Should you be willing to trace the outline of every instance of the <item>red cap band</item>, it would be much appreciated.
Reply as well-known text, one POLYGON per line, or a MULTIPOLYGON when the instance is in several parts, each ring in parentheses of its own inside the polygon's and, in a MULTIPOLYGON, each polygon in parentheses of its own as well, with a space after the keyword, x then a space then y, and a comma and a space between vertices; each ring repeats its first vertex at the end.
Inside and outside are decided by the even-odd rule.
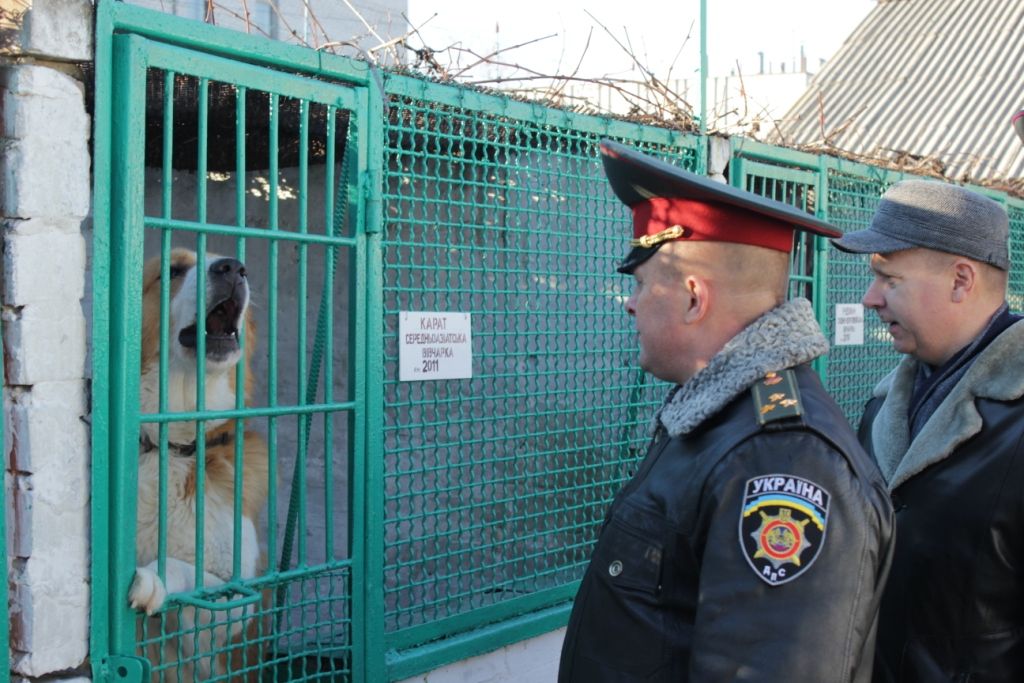
POLYGON ((638 239, 646 235, 654 235, 676 225, 687 229, 678 239, 729 242, 754 245, 788 253, 792 250, 794 227, 788 223, 770 218, 749 210, 717 203, 677 198, 660 198, 656 197, 633 205, 634 238, 638 239))

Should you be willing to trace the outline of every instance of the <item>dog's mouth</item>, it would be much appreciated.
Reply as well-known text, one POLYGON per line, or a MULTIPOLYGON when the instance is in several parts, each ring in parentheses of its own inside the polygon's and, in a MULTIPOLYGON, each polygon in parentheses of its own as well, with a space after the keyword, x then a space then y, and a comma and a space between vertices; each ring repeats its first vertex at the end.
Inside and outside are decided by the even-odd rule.
MULTIPOLYGON (((233 297, 229 297, 219 302, 210 309, 205 320, 205 348, 207 356, 216 358, 225 356, 239 350, 238 325, 241 319, 242 309, 240 302, 233 297)), ((181 330, 178 336, 178 341, 183 347, 194 350, 197 346, 197 325, 193 324, 181 330)))

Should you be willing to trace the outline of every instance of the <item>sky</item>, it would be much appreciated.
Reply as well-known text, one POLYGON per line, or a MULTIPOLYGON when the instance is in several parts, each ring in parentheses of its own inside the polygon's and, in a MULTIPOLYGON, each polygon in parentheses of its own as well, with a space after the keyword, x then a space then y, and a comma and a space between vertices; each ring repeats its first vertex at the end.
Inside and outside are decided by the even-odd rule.
MULTIPOLYGON (((632 54, 658 77, 689 78, 699 71, 699 0, 616 0, 517 0, 489 3, 478 0, 409 0, 409 20, 425 44, 436 51, 455 44, 484 55, 503 48, 502 59, 547 74, 572 72, 580 61, 579 75, 594 78, 626 76, 633 66, 632 54), (609 33, 632 46, 627 50, 618 46, 609 33), (506 48, 541 38, 545 39, 511 50, 506 48)), ((874 6, 876 0, 707 0, 709 75, 726 75, 736 70, 737 59, 743 74, 756 73, 760 63, 759 50, 774 71, 783 60, 790 71, 803 46, 812 72, 821 60, 830 57, 874 6)), ((472 72, 479 78, 500 74, 501 67, 486 64, 472 72)), ((473 60, 464 52, 454 53, 463 65, 473 60)))

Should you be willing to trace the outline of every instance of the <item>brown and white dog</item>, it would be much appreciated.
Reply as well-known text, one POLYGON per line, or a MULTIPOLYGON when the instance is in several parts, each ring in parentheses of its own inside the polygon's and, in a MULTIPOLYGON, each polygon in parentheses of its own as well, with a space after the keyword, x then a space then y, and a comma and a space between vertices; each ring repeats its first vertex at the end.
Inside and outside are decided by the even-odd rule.
MULTIPOLYGON (((166 538, 166 577, 162 581, 157 572, 160 500, 159 424, 143 423, 140 437, 136 545, 137 568, 129 593, 129 605, 152 615, 162 609, 168 595, 196 590, 196 538, 197 496, 196 421, 168 423, 166 538)), ((204 422, 205 438, 203 589, 213 589, 233 579, 252 579, 260 569, 260 546, 256 525, 268 494, 267 442, 253 432, 236 433, 236 420, 211 420, 204 422), (235 519, 236 442, 243 441, 241 468, 241 518, 235 519), (239 574, 234 577, 235 523, 240 530, 239 574)), ((236 408, 236 366, 243 361, 247 368, 255 345, 255 329, 249 314, 250 291, 245 266, 236 259, 208 254, 206 261, 205 294, 205 409, 211 412, 236 408), (245 328, 244 359, 238 333, 245 328)), ((163 676, 172 681, 225 673, 228 663, 222 651, 238 641, 254 610, 253 604, 221 610, 188 606, 168 611, 163 629, 181 633, 179 638, 165 639, 162 652, 148 653, 163 662, 181 660, 176 674, 163 676)), ((177 248, 170 253, 170 309, 165 413, 196 411, 197 404, 197 258, 195 252, 177 248)), ((146 262, 143 275, 143 314, 140 400, 142 414, 159 412, 160 298, 162 272, 160 256, 146 262)), ((248 405, 252 375, 247 371, 243 395, 248 405)))

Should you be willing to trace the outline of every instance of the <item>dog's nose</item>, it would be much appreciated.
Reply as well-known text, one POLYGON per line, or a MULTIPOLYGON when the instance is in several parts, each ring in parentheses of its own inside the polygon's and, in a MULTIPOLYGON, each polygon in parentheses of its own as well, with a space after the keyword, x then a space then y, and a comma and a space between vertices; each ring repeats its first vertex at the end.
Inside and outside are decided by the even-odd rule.
POLYGON ((221 258, 211 263, 208 268, 211 278, 217 279, 227 282, 237 282, 246 277, 246 272, 244 264, 239 260, 232 258, 221 258))

